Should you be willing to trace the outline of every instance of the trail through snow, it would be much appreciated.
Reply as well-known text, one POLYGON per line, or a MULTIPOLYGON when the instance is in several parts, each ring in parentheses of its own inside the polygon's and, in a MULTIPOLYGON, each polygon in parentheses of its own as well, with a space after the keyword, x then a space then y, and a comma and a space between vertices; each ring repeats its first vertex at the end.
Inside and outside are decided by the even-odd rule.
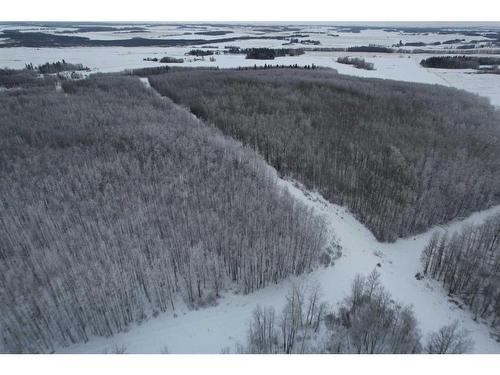
POLYGON ((343 255, 330 267, 317 269, 313 272, 298 278, 291 278, 248 295, 235 294, 231 291, 225 293, 215 306, 197 310, 189 310, 180 301, 175 312, 167 312, 131 328, 128 332, 121 333, 110 338, 94 337, 89 342, 59 349, 59 353, 101 353, 117 345, 125 345, 127 353, 160 353, 165 346, 170 353, 220 353, 223 348, 230 348, 233 353, 236 344, 245 342, 248 321, 256 305, 273 306, 279 311, 284 304, 286 295, 293 282, 306 280, 318 282, 321 287, 324 300, 334 306, 349 294, 351 282, 357 273, 368 274, 375 268, 379 269, 382 283, 396 299, 404 303, 413 305, 424 339, 430 333, 458 318, 462 327, 468 329, 475 343, 474 353, 500 353, 500 344, 492 338, 487 325, 473 321, 472 315, 467 309, 463 310, 449 300, 445 292, 436 282, 427 279, 417 280, 414 275, 421 270, 419 258, 423 248, 434 231, 456 231, 466 224, 479 223, 489 216, 500 212, 500 205, 474 214, 464 220, 451 223, 446 226, 436 227, 422 234, 399 240, 391 244, 378 242, 370 231, 363 225, 344 207, 329 203, 316 193, 308 192, 295 182, 278 179, 279 184, 300 201, 313 208, 327 220, 329 235, 335 235, 343 247, 343 255))

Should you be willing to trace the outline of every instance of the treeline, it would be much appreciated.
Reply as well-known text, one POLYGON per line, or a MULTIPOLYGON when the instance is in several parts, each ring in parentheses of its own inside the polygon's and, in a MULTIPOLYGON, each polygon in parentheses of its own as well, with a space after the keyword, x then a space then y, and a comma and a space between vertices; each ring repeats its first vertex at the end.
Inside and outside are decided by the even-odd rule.
POLYGON ((218 71, 201 70, 179 71, 150 78, 151 83, 160 93, 191 108, 192 112, 258 151, 281 174, 295 178, 333 202, 347 206, 380 240, 387 241, 423 231, 430 227, 490 206, 500 201, 500 141, 498 112, 486 100, 459 90, 439 86, 343 76, 326 69, 251 69, 218 71))
POLYGON ((298 56, 304 54, 304 49, 300 48, 242 48, 235 46, 225 46, 224 53, 229 54, 245 54, 247 59, 271 60, 277 57, 292 56, 298 56))
POLYGON ((184 61, 184 59, 182 58, 176 58, 167 56, 163 56, 159 61, 161 63, 183 63, 184 61))
MULTIPOLYGON (((399 44, 394 44, 393 47, 401 47, 405 46, 412 47, 435 46, 444 45, 454 44, 458 44, 463 42, 466 40, 464 39, 453 39, 451 40, 447 40, 442 42, 440 41, 432 42, 428 43, 422 42, 408 42, 404 43, 400 40, 399 44)), ((473 44, 471 48, 472 48, 476 47, 473 44)), ((488 41, 488 39, 484 39, 484 41, 488 41)), ((462 46, 457 46, 458 49, 462 46)))
POLYGON ((288 64, 290 65, 280 64, 282 65, 276 64, 274 65, 270 64, 258 65, 254 64, 253 66, 240 66, 235 69, 240 70, 246 70, 273 69, 321 69, 314 64, 308 65, 288 64))
POLYGON ((30 70, 22 70, 4 69, 0 68, 0 87, 4 87, 8 89, 34 83, 37 77, 36 73, 30 70))
POLYGON ((214 51, 209 50, 197 49, 192 49, 185 54, 199 57, 200 56, 210 56, 214 54, 214 51))
POLYGON ((322 43, 318 40, 304 39, 299 39, 298 37, 307 37, 307 34, 306 36, 302 36, 300 35, 297 37, 297 35, 294 35, 294 37, 290 39, 290 41, 286 43, 283 43, 283 45, 299 44, 310 45, 319 45, 322 43))
POLYGON ((169 66, 158 66, 156 67, 150 67, 125 70, 125 74, 129 75, 133 75, 141 77, 147 77, 152 75, 163 74, 169 72, 172 68, 169 66))
POLYGON ((324 238, 324 222, 281 189, 269 167, 251 151, 195 119, 191 114, 145 88, 137 78, 117 75, 95 75, 85 80, 61 82, 64 92, 57 92, 53 86, 0 92, 0 288, 0 352, 50 352, 59 346, 88 340, 91 335, 108 336, 127 329, 129 325, 174 308, 179 295, 191 306, 214 304, 221 291, 230 286, 246 293, 312 269, 317 265, 324 238))
POLYGON ((198 35, 215 36, 219 36, 234 33, 234 31, 230 30, 216 30, 212 31, 205 31, 195 32, 194 34, 198 35))
POLYGON ((500 65, 495 65, 491 67, 485 67, 480 68, 477 72, 479 74, 500 74, 500 65))
POLYGON ((87 37, 45 33, 46 32, 22 32, 15 30, 3 30, 1 37, 9 39, 9 43, 0 44, 0 48, 13 47, 32 47, 36 48, 47 47, 97 47, 106 46, 135 47, 151 47, 155 46, 160 47, 183 46, 188 46, 231 42, 243 40, 265 40, 269 39, 288 40, 289 36, 252 36, 230 37, 214 39, 170 39, 148 38, 137 37, 126 39, 107 39, 103 40, 95 39, 91 39, 87 37))
MULTIPOLYGON (((453 44, 457 44, 465 42, 465 39, 454 39, 450 40, 447 40, 442 42, 440 41, 432 42, 428 43, 422 42, 408 42, 404 43, 400 40, 401 41, 397 44, 393 45, 393 47, 401 47, 405 46, 414 47, 433 46, 446 45, 453 44)), ((482 39, 484 40, 472 41, 471 42, 489 41, 488 39, 482 39)), ((475 48, 475 44, 472 44, 467 47, 470 48, 475 48)), ((455 48, 465 48, 465 45, 460 45, 462 46, 458 46, 455 48)))
POLYGON ((394 52, 394 50, 390 48, 384 47, 382 46, 370 45, 368 46, 358 46, 348 47, 347 50, 349 52, 366 52, 385 53, 390 53, 394 52))
POLYGON ((337 62, 343 64, 352 65, 357 68, 360 69, 370 70, 374 70, 374 64, 369 62, 366 62, 364 58, 351 57, 345 56, 347 57, 338 57, 337 62))
POLYGON ((450 39, 452 40, 447 40, 440 43, 442 44, 455 44, 460 43, 465 41, 465 39, 450 39))
POLYGON ((147 61, 165 63, 183 63, 185 59, 181 58, 177 58, 166 56, 163 57, 159 58, 156 57, 152 58, 148 57, 143 59, 143 61, 147 61))
MULTIPOLYGON (((465 45, 460 45, 455 48, 462 50, 460 49, 468 50, 476 48, 476 45, 474 44, 463 44, 465 45)), ((479 48, 482 48, 480 45, 479 48)))
POLYGON ((457 354, 472 351, 473 344, 465 330, 459 328, 458 323, 454 322, 429 335, 426 343, 422 343, 422 337, 412 308, 393 300, 390 294, 380 285, 378 273, 374 271, 367 277, 357 275, 352 285, 351 294, 345 298, 337 309, 332 309, 322 300, 319 288, 308 286, 295 286, 289 293, 281 314, 277 314, 274 308, 256 307, 249 325, 246 344, 237 346, 236 351, 241 353, 264 354, 293 354, 316 353, 347 354, 415 354, 419 353, 438 354, 457 354))
POLYGON ((476 319, 487 319, 491 322, 491 326, 497 328, 497 334, 500 338, 500 281, 500 214, 486 220, 482 225, 468 226, 460 232, 450 235, 435 233, 422 253, 423 274, 440 281, 450 295, 459 297, 464 303, 470 307, 476 319))
POLYGON ((420 63, 422 66, 432 68, 457 69, 479 69, 481 65, 500 65, 500 58, 494 57, 486 57, 464 56, 435 56, 425 59, 423 59, 420 63))
POLYGON ((240 51, 246 55, 246 59, 258 59, 262 60, 273 59, 277 57, 292 56, 298 56, 304 54, 304 49, 286 48, 281 48, 277 49, 273 48, 250 48, 248 49, 243 49, 240 51))
POLYGON ((26 70, 35 70, 42 74, 51 74, 70 71, 88 71, 89 69, 88 67, 84 67, 83 64, 78 63, 78 64, 69 63, 64 60, 51 63, 47 62, 47 63, 39 65, 35 67, 32 63, 26 64, 26 70))
POLYGON ((465 55, 485 54, 496 55, 500 54, 500 49, 496 48, 484 48, 464 49, 460 48, 460 50, 448 48, 436 49, 438 48, 401 48, 403 47, 396 48, 377 47, 373 48, 369 46, 364 47, 359 47, 303 47, 304 51, 327 52, 371 52, 388 53, 411 54, 437 54, 441 55, 446 54, 455 55, 458 53, 465 55), (380 48, 383 48, 387 50, 380 50, 380 48))
POLYGON ((474 57, 466 56, 437 56, 424 59, 419 63, 424 67, 432 68, 455 69, 478 69, 480 65, 478 61, 474 57))
POLYGON ((150 31, 143 27, 127 26, 122 27, 106 26, 80 26, 73 30, 69 30, 55 31, 57 33, 76 33, 99 32, 120 32, 127 31, 144 32, 148 32, 150 31))
POLYGON ((176 66, 170 66, 166 65, 164 66, 146 67, 144 68, 128 69, 124 71, 124 75, 131 75, 141 77, 148 77, 152 75, 157 75, 179 70, 183 70, 187 69, 192 70, 196 70, 200 69, 207 70, 219 70, 219 67, 190 67, 188 68, 176 66))
MULTIPOLYGON (((404 46, 415 47, 420 47, 429 45, 423 42, 410 42, 402 43, 402 41, 401 41, 397 44, 393 45, 393 47, 400 47, 404 46)), ((432 42, 430 45, 434 45, 432 42)), ((440 42, 437 43, 441 44, 440 42)))

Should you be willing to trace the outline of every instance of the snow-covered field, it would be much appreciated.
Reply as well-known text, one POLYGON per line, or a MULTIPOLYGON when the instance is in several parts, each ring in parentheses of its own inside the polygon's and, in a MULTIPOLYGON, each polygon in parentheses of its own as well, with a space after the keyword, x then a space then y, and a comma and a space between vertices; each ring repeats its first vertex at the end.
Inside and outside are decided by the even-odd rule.
MULTIPOLYGON (((260 60, 248 60, 242 55, 215 55, 215 61, 210 61, 208 57, 200 61, 190 57, 186 57, 184 53, 200 45, 181 47, 82 47, 60 48, 0 48, 0 68, 23 68, 26 63, 41 64, 64 59, 74 63, 81 63, 95 71, 104 72, 112 72, 135 68, 162 65, 142 60, 146 58, 167 56, 186 59, 182 66, 208 66, 224 68, 270 64, 285 64, 314 65, 335 68, 342 74, 445 85, 462 89, 489 98, 492 103, 500 107, 500 75, 486 74, 471 74, 467 71, 423 68, 418 64, 427 55, 356 53, 347 54, 361 57, 374 64, 376 70, 368 71, 336 63, 338 56, 345 56, 346 52, 309 52, 300 56, 278 58, 272 61, 260 60)), ((390 47, 398 43, 417 42, 431 43, 457 39, 463 41, 458 44, 444 44, 437 46, 426 46, 425 48, 455 49, 460 43, 467 43, 473 40, 489 40, 482 36, 473 36, 457 33, 450 34, 435 32, 407 32, 390 29, 391 24, 383 25, 386 29, 363 29, 358 32, 348 32, 345 25, 295 24, 287 29, 278 24, 246 24, 232 25, 214 24, 210 25, 156 24, 105 25, 115 27, 114 30, 104 31, 80 32, 76 27, 89 27, 89 24, 56 26, 52 25, 22 25, 0 24, 0 30, 16 29, 22 32, 43 32, 105 40, 139 37, 154 39, 205 39, 209 45, 216 46, 221 50, 228 45, 244 48, 260 47, 281 48, 289 40, 271 39, 255 39, 221 43, 210 43, 210 40, 235 37, 292 37, 296 33, 299 40, 318 40, 321 44, 317 47, 341 47, 376 45, 390 47), (228 31, 226 35, 200 35, 199 32, 228 31), (145 28, 143 32, 130 32, 127 27, 145 28)), ((500 25, 475 25, 477 32, 485 32, 498 29, 500 25)), ((301 44, 294 43, 285 47, 292 48, 309 47, 301 44)), ((408 24, 404 26, 418 26, 408 24)))
MULTIPOLYGON (((235 24, 231 25, 219 24, 147 24, 135 23, 127 25, 123 24, 80 24, 76 24, 60 26, 36 26, 5 24, 0 24, 0 31, 14 29, 23 32, 37 32, 56 33, 60 35, 76 36, 99 40, 127 39, 133 37, 139 37, 156 39, 161 38, 200 39, 216 39, 228 37, 251 36, 289 36, 295 33, 309 36, 299 38, 319 40, 324 47, 343 47, 372 44, 390 47, 400 42, 405 43, 423 42, 427 44, 458 39, 465 43, 475 40, 488 40, 488 37, 465 35, 454 32, 448 33, 426 32, 406 32, 393 29, 389 26, 385 28, 370 28, 362 29, 357 32, 351 32, 346 29, 346 25, 312 24, 304 24, 280 25, 276 23, 270 24, 235 24), (86 31, 82 30, 94 26, 104 26, 115 29, 97 31, 92 30, 86 31), (228 33, 217 35, 207 35, 203 33, 215 31, 228 33), (280 28, 280 26, 289 26, 290 28, 280 28), (137 28, 131 31, 130 27, 137 28)), ((451 44, 438 45, 438 48, 452 48, 451 44)), ((491 28, 478 27, 485 31, 491 28)), ((429 46, 425 48, 434 48, 434 46, 429 46)), ((494 28, 499 25, 490 25, 494 28)))
MULTIPOLYGON (((423 83, 444 85, 461 89, 489 98, 492 104, 500 107, 500 75, 488 74, 477 74, 467 70, 445 69, 431 69, 420 66, 420 61, 430 55, 386 54, 364 53, 324 52, 307 52, 303 55, 295 56, 279 57, 274 60, 261 60, 245 59, 245 55, 214 55, 215 61, 211 61, 207 56, 204 60, 196 60, 192 57, 184 54, 194 47, 83 47, 61 48, 36 48, 17 47, 13 48, 0 48, 0 67, 5 67, 19 69, 31 62, 35 65, 62 60, 74 63, 81 63, 95 72, 113 72, 136 68, 158 66, 162 64, 142 60, 147 57, 153 58, 167 56, 186 59, 183 64, 167 64, 176 66, 193 67, 208 67, 231 68, 269 64, 288 64, 309 65, 314 64, 318 66, 333 68, 342 74, 376 78, 389 79, 423 83), (349 65, 336 63, 337 57, 346 55, 361 57, 374 64, 375 70, 371 71, 355 68, 349 65)), ((276 40, 250 40, 227 44, 245 47, 272 47, 276 40)))
POLYGON ((319 269, 299 278, 292 278, 248 295, 225 293, 216 306, 193 311, 179 306, 176 311, 162 314, 111 338, 94 337, 87 343, 58 349, 59 353, 100 353, 112 350, 116 346, 125 346, 127 353, 159 353, 167 346, 169 353, 220 353, 223 348, 230 348, 233 353, 236 344, 245 342, 247 325, 255 306, 273 306, 279 311, 284 304, 286 295, 293 283, 304 282, 317 282, 321 287, 323 299, 334 306, 349 294, 351 282, 357 273, 368 274, 376 267, 381 275, 381 281, 394 297, 404 303, 413 305, 417 319, 424 337, 444 325, 458 319, 462 327, 468 329, 475 344, 474 353, 500 353, 500 344, 491 337, 487 325, 473 321, 471 313, 450 302, 444 290, 434 281, 425 279, 419 281, 413 276, 421 270, 419 259, 421 251, 434 231, 454 231, 466 224, 480 222, 490 215, 500 212, 500 206, 474 214, 462 221, 455 222, 443 227, 438 227, 416 236, 399 240, 392 244, 381 243, 343 207, 326 202, 319 194, 306 191, 297 184, 290 181, 279 180, 280 184, 296 198, 326 217, 330 234, 340 240, 343 254, 331 267, 319 269))

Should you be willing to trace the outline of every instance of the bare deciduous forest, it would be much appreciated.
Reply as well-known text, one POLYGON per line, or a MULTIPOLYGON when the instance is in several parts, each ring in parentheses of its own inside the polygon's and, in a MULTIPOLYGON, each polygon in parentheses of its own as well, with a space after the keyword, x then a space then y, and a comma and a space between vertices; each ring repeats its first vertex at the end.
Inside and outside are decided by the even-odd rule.
POLYGON ((450 296, 458 296, 464 303, 470 307, 476 319, 487 319, 492 327, 496 329, 497 337, 500 337, 500 216, 493 216, 481 225, 467 227, 461 232, 450 235, 435 233, 422 253, 423 272, 442 283, 450 296))
MULTIPOLYGON (((222 292, 231 289, 245 294, 330 263, 330 249, 341 249, 340 243, 325 243, 333 236, 322 217, 279 186, 271 164, 280 174, 297 180, 335 203, 348 207, 382 242, 419 232, 500 202, 500 114, 483 98, 447 87, 344 76, 313 65, 308 69, 269 68, 240 70, 148 68, 117 74, 94 74, 84 79, 71 80, 55 75, 41 76, 32 69, 0 71, 0 273, 0 352, 23 353, 52 352, 60 347, 89 340, 93 336, 112 336, 185 303, 191 308, 215 305, 222 292), (133 76, 146 76, 163 98, 133 76)), ((334 310, 325 303, 318 288, 291 290, 281 315, 271 308, 256 310, 248 329, 248 341, 236 350, 245 353, 453 353, 469 352, 472 344, 466 332, 453 322, 423 340, 412 308, 393 300, 374 272, 369 276, 355 278, 350 295, 334 310)), ((433 236, 422 254, 423 273, 443 283, 450 296, 457 296, 471 307, 476 319, 486 319, 494 328, 500 324, 500 291, 499 216, 450 236, 433 236)))
POLYGON ((207 70, 176 71, 150 77, 152 86, 175 102, 184 104, 197 116, 213 124, 225 133, 252 147, 282 174, 297 179, 335 203, 347 206, 381 241, 393 241, 399 237, 421 232, 435 224, 441 224, 500 202, 500 166, 498 162, 500 151, 499 113, 487 100, 466 92, 441 86, 344 76, 329 70, 258 69, 225 71, 207 70))
POLYGON ((231 284, 245 294, 316 266, 324 240, 324 222, 279 188, 269 167, 253 152, 195 119, 192 115, 146 89, 137 78, 115 75, 94 75, 84 80, 62 82, 62 90, 55 89, 54 80, 37 78, 29 72, 2 71, 2 79, 17 89, 0 91, 0 352, 52 352, 55 347, 88 340, 91 335, 110 336, 163 311, 174 308, 179 295, 192 307, 216 303, 219 292, 231 284))

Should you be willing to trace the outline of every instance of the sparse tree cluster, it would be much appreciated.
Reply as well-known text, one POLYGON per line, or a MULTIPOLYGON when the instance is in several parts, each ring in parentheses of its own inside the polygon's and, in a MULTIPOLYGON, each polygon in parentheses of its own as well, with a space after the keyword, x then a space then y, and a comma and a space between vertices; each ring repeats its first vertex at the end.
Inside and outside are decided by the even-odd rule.
POLYGON ((290 56, 296 56, 304 54, 304 49, 300 48, 242 48, 234 46, 226 46, 224 52, 226 54, 245 54, 247 59, 272 60, 277 57, 290 56))
POLYGON ((185 59, 181 58, 177 58, 166 56, 163 57, 159 58, 155 57, 151 58, 149 57, 142 59, 145 61, 155 62, 166 63, 183 63, 185 59))
POLYGON ((347 57, 339 57, 336 62, 343 64, 352 65, 357 68, 360 69, 370 70, 374 70, 374 64, 369 62, 366 62, 364 58, 351 57, 345 56, 347 57))
POLYGON ((432 226, 500 202, 500 165, 497 160, 500 150, 499 113, 484 99, 455 89, 421 84, 343 76, 324 69, 251 69, 226 71, 204 70, 177 71, 149 78, 154 88, 176 102, 189 106, 194 114, 214 124, 225 133, 252 147, 282 174, 297 179, 310 188, 319 190, 328 200, 347 206, 382 241, 392 241, 399 237, 421 232, 432 226))
POLYGON ((274 65, 268 64, 260 65, 254 64, 254 66, 240 66, 235 69, 241 70, 260 69, 316 69, 317 67, 315 64, 299 66, 298 64, 294 64, 286 65, 282 64, 280 65, 276 64, 274 65))
POLYGON ((378 272, 374 271, 367 277, 358 275, 353 282, 351 294, 342 304, 338 310, 327 317, 327 324, 329 331, 329 338, 326 345, 326 350, 331 353, 377 354, 383 353, 400 354, 409 354, 420 353, 422 349, 420 341, 421 337, 413 311, 410 306, 404 306, 392 300, 390 294, 380 285, 378 272))
MULTIPOLYGON (((498 328, 500 324, 500 214, 486 220, 483 224, 475 226, 468 226, 460 232, 451 235, 435 233, 430 240, 422 254, 423 273, 441 282, 450 295, 458 296, 466 304, 471 307, 476 319, 489 319, 492 327, 498 328)), ((497 334, 500 336, 500 329, 497 334)))
POLYGON ((307 35, 302 35, 298 34, 296 35, 294 34, 292 38, 290 38, 289 42, 283 43, 283 45, 301 44, 308 45, 319 45, 322 43, 318 40, 306 39, 298 39, 301 38, 305 38, 309 36, 307 35))
POLYGON ((32 63, 26 65, 26 70, 35 70, 42 74, 51 74, 63 72, 68 71, 86 71, 90 69, 82 65, 84 64, 75 64, 66 62, 64 59, 62 61, 58 61, 54 63, 50 63, 48 62, 44 64, 39 65, 35 68, 32 63))
POLYGON ((470 339, 467 331, 459 328, 458 321, 454 321, 449 325, 444 326, 437 332, 431 334, 425 347, 425 352, 429 354, 463 354, 471 351, 473 347, 473 341, 470 339))
POLYGON ((136 78, 116 75, 96 75, 84 80, 62 82, 63 93, 52 86, 0 92, 0 352, 49 352, 59 346, 88 340, 91 335, 109 336, 124 330, 131 324, 175 307, 176 296, 182 296, 190 306, 213 304, 220 292, 231 284, 246 293, 311 269, 316 265, 324 240, 324 221, 277 186, 274 174, 255 153, 195 119, 192 115, 146 89, 136 78))
POLYGON ((273 307, 264 309, 258 307, 254 310, 252 319, 249 325, 246 346, 238 348, 239 352, 257 354, 273 354, 282 353, 289 354, 310 352, 314 350, 311 345, 313 335, 317 334, 328 306, 322 301, 319 286, 312 285, 294 285, 286 297, 286 303, 279 317, 273 307))
POLYGON ((214 51, 210 50, 200 49, 192 49, 185 54, 199 57, 200 56, 209 56, 214 54, 214 51))
POLYGON ((351 294, 345 298, 337 309, 331 309, 321 298, 321 293, 317 287, 305 286, 294 286, 288 294, 285 306, 279 316, 272 307, 264 309, 259 306, 255 309, 248 328, 246 344, 237 346, 237 351, 242 353, 269 354, 283 353, 288 354, 317 353, 346 354, 415 354, 419 353, 442 354, 456 354, 470 352, 474 346, 467 331, 460 328, 457 321, 443 327, 437 332, 431 333, 424 344, 412 307, 403 305, 392 298, 379 282, 379 274, 374 270, 368 277, 357 275, 352 284, 351 294))

